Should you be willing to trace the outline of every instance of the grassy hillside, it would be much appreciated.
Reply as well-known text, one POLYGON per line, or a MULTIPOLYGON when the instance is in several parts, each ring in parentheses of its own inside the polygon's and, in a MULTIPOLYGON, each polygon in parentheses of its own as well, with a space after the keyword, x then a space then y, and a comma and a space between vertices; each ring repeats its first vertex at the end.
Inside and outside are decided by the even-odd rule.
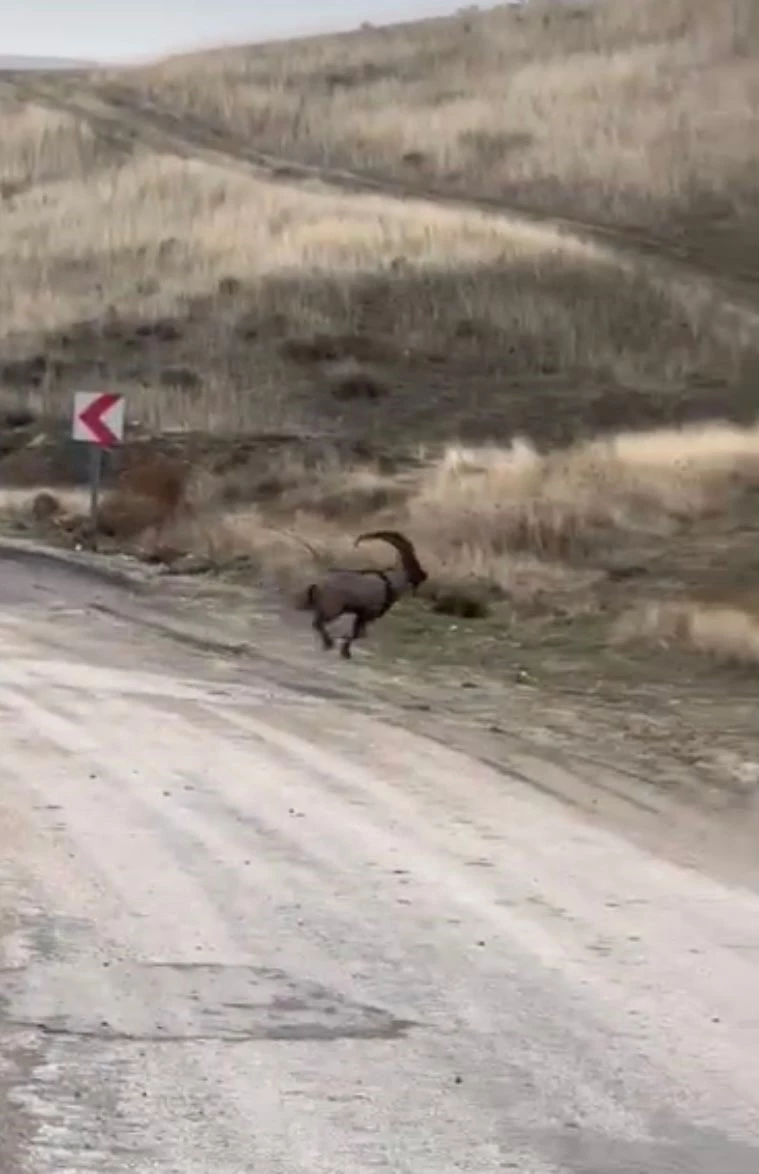
POLYGON ((502 199, 515 205, 614 226, 652 230, 724 268, 752 267, 745 236, 759 240, 759 156, 754 148, 759 128, 759 9, 753 0, 610 0, 585 4, 531 3, 524 11, 506 7, 409 26, 177 59, 113 83, 125 93, 278 153, 315 162, 370 170, 402 181, 502 199))
POLYGON ((155 426, 188 422, 197 427, 344 429, 380 434, 393 424, 412 439, 483 438, 527 429, 558 439, 596 424, 677 416, 684 396, 702 409, 734 388, 737 411, 756 365, 756 332, 694 277, 665 274, 559 230, 468 210, 338 192, 313 184, 306 188, 135 143, 127 150, 67 111, 11 98, 4 107, 3 204, 0 249, 5 257, 0 303, 3 356, 0 374, 8 388, 40 395, 52 403, 72 385, 106 380, 128 392, 136 413, 155 426))
MULTIPOLYGON (((729 631, 725 656, 759 648, 737 621, 697 609, 739 602, 734 584, 757 564, 753 498, 759 485, 756 390, 759 373, 759 294, 752 268, 759 227, 759 11, 752 0, 611 0, 588 7, 505 9, 405 27, 174 59, 149 69, 0 78, 3 150, 0 156, 0 397, 5 405, 65 413, 73 388, 110 386, 127 392, 130 416, 154 433, 178 426, 221 437, 191 474, 150 471, 127 494, 159 497, 163 514, 111 502, 114 533, 161 558, 199 550, 218 563, 272 568, 289 584, 303 552, 271 524, 307 534, 328 557, 349 557, 356 526, 396 523, 412 529, 433 572, 435 608, 495 618, 487 648, 497 660, 515 615, 540 642, 570 635, 596 654, 609 638, 682 641, 719 652, 718 632, 729 631), (276 431, 312 439, 275 455, 240 456, 239 433, 276 431), (341 457, 346 441, 366 455, 359 468, 341 457), (663 429, 630 436, 631 426, 663 429)), ((0 480, 18 476, 27 451, 0 463, 0 480)))
POLYGON ((271 425, 384 435, 391 426, 412 440, 508 438, 517 430, 556 441, 617 424, 662 423, 717 411, 743 419, 753 411, 759 337, 749 277, 757 209, 757 10, 751 0, 611 0, 588 8, 503 9, 411 26, 174 59, 148 70, 6 80, 0 249, 6 259, 0 291, 1 378, 7 388, 53 400, 73 384, 108 381, 127 390, 137 413, 152 424, 258 428, 271 425), (626 239, 587 237, 550 223, 384 193, 365 194, 248 161, 252 147, 295 162, 369 170, 390 181, 503 200, 538 215, 558 214, 667 237, 667 248, 722 269, 720 281, 668 263, 626 239))

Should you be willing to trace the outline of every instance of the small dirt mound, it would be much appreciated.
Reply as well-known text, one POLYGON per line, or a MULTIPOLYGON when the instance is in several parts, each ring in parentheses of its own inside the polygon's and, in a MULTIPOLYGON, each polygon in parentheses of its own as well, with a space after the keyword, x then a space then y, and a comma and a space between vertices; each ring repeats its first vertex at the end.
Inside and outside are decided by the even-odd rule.
POLYGON ((464 619, 479 619, 486 618, 490 613, 490 603, 483 593, 475 586, 444 587, 434 593, 432 603, 432 611, 436 613, 464 619))
POLYGON ((354 360, 349 359, 337 363, 331 364, 327 371, 328 388, 334 398, 342 401, 361 400, 376 400, 386 397, 390 390, 387 384, 376 372, 354 360))

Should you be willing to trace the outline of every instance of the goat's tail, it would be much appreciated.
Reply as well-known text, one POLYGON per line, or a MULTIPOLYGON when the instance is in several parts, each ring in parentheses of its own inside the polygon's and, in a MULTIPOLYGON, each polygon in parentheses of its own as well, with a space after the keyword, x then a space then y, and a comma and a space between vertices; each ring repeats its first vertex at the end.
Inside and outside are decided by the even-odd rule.
POLYGON ((308 586, 297 593, 293 601, 295 609, 303 611, 312 609, 315 601, 316 585, 312 583, 308 586))

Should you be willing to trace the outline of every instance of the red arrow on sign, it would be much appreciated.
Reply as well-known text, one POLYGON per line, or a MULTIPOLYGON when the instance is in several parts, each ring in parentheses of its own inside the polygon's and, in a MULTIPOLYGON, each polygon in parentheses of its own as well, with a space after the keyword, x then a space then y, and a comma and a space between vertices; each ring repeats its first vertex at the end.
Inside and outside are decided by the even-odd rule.
POLYGON ((120 401, 120 395, 112 393, 104 393, 94 400, 79 414, 79 420, 90 431, 94 442, 104 447, 110 447, 118 443, 119 438, 108 426, 102 418, 120 401))

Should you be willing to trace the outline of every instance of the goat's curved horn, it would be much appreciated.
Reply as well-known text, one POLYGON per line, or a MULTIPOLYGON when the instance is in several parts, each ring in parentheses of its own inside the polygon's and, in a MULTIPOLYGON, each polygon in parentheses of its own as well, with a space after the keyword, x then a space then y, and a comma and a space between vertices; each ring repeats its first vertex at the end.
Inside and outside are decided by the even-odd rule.
POLYGON ((410 539, 398 531, 392 530, 381 530, 373 532, 369 532, 359 535, 355 541, 354 545, 370 540, 377 540, 386 542, 396 549, 401 559, 405 570, 413 576, 420 574, 422 570, 413 544, 410 539))
POLYGON ((379 530, 379 531, 363 533, 356 538, 354 545, 370 540, 377 540, 386 542, 393 546, 401 555, 410 554, 415 555, 415 550, 411 541, 400 532, 391 530, 379 530))

